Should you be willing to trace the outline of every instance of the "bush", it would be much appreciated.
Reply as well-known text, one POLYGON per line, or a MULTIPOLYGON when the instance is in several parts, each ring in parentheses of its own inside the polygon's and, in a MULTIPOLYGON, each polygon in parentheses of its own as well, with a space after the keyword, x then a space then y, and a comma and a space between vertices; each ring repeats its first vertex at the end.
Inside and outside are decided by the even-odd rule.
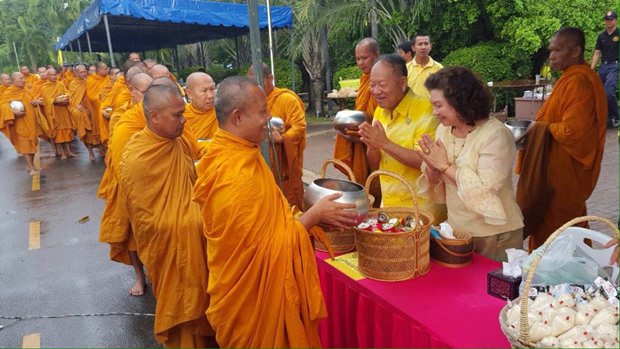
POLYGON ((235 76, 240 74, 240 70, 234 68, 230 69, 220 64, 213 64, 206 69, 206 73, 210 75, 214 80, 216 84, 220 82, 226 78, 230 76, 235 76))
POLYGON ((204 68, 200 66, 191 66, 189 67, 183 68, 181 72, 181 79, 182 77, 183 81, 186 81, 188 76, 193 73, 199 71, 204 72, 204 68))
POLYGON ((333 77, 332 82, 332 86, 337 89, 341 89, 339 82, 340 80, 353 79, 357 79, 361 77, 362 73, 360 69, 355 65, 347 67, 337 70, 333 77))
MULTIPOLYGON (((291 75, 291 64, 289 60, 283 59, 275 59, 274 72, 277 87, 285 88, 293 90, 291 75)), ((302 80, 301 73, 297 65, 294 65, 295 91, 296 92, 300 91, 303 83, 302 80)), ((249 68, 249 65, 243 65, 239 70, 239 75, 246 75, 249 68)), ((270 61, 263 62, 269 66, 270 66, 270 61)))

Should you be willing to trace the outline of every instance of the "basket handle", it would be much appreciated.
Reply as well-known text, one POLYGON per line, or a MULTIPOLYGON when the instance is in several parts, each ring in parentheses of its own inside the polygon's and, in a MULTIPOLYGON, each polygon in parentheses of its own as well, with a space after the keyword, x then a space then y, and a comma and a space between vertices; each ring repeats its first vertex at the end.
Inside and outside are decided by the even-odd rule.
POLYGON ((412 198, 414 206, 414 213, 416 225, 417 228, 419 226, 418 222, 420 221, 419 216, 419 210, 417 202, 417 197, 416 193, 411 184, 406 181, 402 176, 396 173, 390 171, 382 170, 376 170, 369 175, 366 181, 365 185, 365 189, 368 194, 370 191, 370 186, 375 178, 377 178, 382 175, 388 176, 393 178, 399 181, 406 187, 412 198))
POLYGON ((325 160, 322 166, 321 171, 321 177, 324 178, 326 174, 327 165, 331 163, 338 166, 344 168, 347 173, 347 175, 350 181, 355 182, 356 182, 356 179, 354 174, 351 168, 346 164, 342 161, 337 159, 327 159, 329 160, 325 160))
POLYGON ((472 242, 473 247, 471 251, 467 253, 460 253, 452 251, 446 248, 441 241, 442 240, 435 239, 435 241, 440 248, 447 253, 453 256, 458 257, 465 257, 469 256, 473 254, 475 249, 475 244, 472 242))
MULTIPOLYGON (((520 302, 521 309, 520 316, 520 330, 519 341, 524 345, 529 346, 529 339, 528 304, 529 292, 534 274, 543 256, 536 254, 526 277, 524 288, 524 295, 521 295, 520 302)), ((566 223, 557 229, 554 233, 550 235, 542 246, 543 255, 549 246, 558 236, 568 228, 576 224, 591 221, 597 221, 605 224, 612 228, 612 231, 618 236, 620 233, 617 226, 608 219, 595 216, 584 216, 575 218, 566 223)))

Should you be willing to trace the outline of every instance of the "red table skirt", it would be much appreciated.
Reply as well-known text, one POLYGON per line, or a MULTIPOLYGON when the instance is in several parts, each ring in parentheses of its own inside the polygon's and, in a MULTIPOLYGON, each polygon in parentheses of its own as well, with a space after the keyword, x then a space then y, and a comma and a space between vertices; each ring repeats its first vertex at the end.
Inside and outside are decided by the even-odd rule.
POLYGON ((431 271, 424 276, 411 280, 399 282, 383 282, 367 279, 355 281, 325 262, 326 253, 316 252, 320 279, 328 311, 328 318, 321 322, 319 329, 323 347, 387 347, 428 348, 432 347, 479 348, 510 348, 509 343, 501 331, 498 318, 499 313, 505 302, 486 294, 486 273, 499 267, 499 263, 477 255, 470 266, 459 269, 448 268, 432 263, 431 271))

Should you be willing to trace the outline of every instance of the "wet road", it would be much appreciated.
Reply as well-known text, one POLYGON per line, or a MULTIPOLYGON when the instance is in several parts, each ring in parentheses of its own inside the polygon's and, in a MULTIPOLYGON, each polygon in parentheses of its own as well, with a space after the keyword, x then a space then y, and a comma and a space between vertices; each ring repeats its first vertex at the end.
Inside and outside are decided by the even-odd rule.
POLYGON ((133 272, 130 267, 109 261, 107 245, 98 242, 98 227, 104 202, 96 198, 96 190, 104 168, 101 157, 94 162, 88 161, 86 149, 76 144, 81 157, 62 161, 51 157, 51 149, 47 143, 41 142, 41 165, 42 169, 39 191, 26 171, 25 159, 17 156, 7 139, 0 136, 0 168, 4 179, 0 189, 0 322, 0 347, 40 346, 45 347, 158 347, 152 334, 153 318, 148 316, 128 315, 112 315, 92 317, 83 316, 15 321, 1 318, 44 315, 93 314, 124 312, 154 313, 154 300, 150 292, 139 298, 129 296, 128 291, 133 283, 133 272), (89 221, 80 224, 80 219, 87 216, 89 221), (41 223, 38 235, 37 222, 41 223))

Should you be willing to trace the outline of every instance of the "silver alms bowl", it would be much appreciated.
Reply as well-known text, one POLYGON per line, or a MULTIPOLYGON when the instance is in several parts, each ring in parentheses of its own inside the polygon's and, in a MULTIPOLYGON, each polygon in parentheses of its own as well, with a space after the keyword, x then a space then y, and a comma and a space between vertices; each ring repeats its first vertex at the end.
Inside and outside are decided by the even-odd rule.
POLYGON ((356 205, 355 211, 358 215, 357 219, 358 223, 364 220, 368 213, 370 208, 368 196, 363 186, 347 180, 328 178, 320 178, 313 181, 307 188, 304 194, 303 201, 304 210, 307 210, 322 198, 328 195, 336 193, 344 194, 334 202, 340 203, 352 203, 356 205))
POLYGON ((25 110, 24 103, 23 105, 22 101, 14 100, 15 101, 10 101, 9 106, 13 111, 18 112, 24 112, 25 110))
POLYGON ((526 143, 522 142, 522 138, 534 122, 530 120, 507 120, 504 124, 512 133, 514 137, 517 144, 517 149, 523 149, 526 143))
POLYGON ((275 128, 278 132, 283 133, 285 130, 285 124, 282 118, 273 116, 272 117, 269 122, 271 128, 275 128))
POLYGON ((360 125, 367 120, 367 115, 364 111, 350 110, 343 110, 338 112, 335 116, 333 123, 335 130, 339 132, 343 136, 348 139, 352 141, 359 142, 359 137, 351 134, 347 131, 357 131, 360 125))

